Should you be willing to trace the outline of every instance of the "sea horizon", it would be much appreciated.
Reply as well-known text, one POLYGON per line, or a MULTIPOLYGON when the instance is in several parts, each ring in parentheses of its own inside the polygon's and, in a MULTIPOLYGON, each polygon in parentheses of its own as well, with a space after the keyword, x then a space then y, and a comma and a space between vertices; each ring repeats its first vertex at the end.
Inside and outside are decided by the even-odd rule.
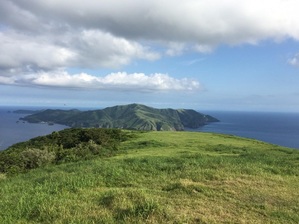
POLYGON ((284 112, 248 111, 206 111, 206 110, 202 113, 206 113, 219 119, 220 122, 211 123, 207 125, 201 127, 196 131, 218 133, 234 135, 241 137, 249 138, 269 143, 291 148, 299 149, 299 113, 293 112, 284 112))
MULTIPOLYGON (((255 111, 232 111, 210 110, 200 110, 197 112, 210 115, 220 120, 220 122, 216 122, 210 123, 197 129, 185 129, 189 131, 208 132, 234 135, 242 137, 254 139, 277 145, 298 149, 299 149, 299 113, 293 112, 277 112, 255 111)), ((0 150, 4 150, 8 147, 16 143, 28 140, 35 137, 49 134, 55 131, 63 130, 70 127, 57 124, 52 125, 42 124, 34 124, 19 122, 19 118, 26 116, 26 114, 18 114, 13 112, 17 110, 31 110, 54 109, 68 109, 91 110, 105 108, 84 107, 68 107, 64 106, 60 107, 38 106, 0 106, 0 150)))

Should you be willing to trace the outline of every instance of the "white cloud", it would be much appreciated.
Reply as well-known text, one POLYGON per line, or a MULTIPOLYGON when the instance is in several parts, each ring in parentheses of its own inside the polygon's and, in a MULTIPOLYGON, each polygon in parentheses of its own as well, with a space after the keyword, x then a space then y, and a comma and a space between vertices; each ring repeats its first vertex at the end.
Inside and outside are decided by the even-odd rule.
POLYGON ((299 67, 299 53, 297 53, 297 54, 293 56, 293 57, 288 60, 288 63, 293 66, 299 67))
POLYGON ((206 45, 202 45, 198 44, 194 46, 195 51, 202 53, 207 53, 205 54, 213 52, 214 48, 212 46, 206 45))
POLYGON ((185 44, 182 43, 172 42, 168 44, 168 49, 166 51, 166 55, 171 56, 177 56, 182 54, 186 48, 185 44))
MULTIPOLYGON (((280 39, 284 37, 290 37, 295 39, 299 39, 299 16, 297 12, 299 5, 298 0, 265 0, 261 1, 257 0, 223 0, 225 1, 213 0, 208 1, 202 0, 148 0, 144 1, 124 0, 120 2, 116 0, 103 0, 99 1, 89 0, 60 1, 56 0, 47 1, 31 0, 14 1, 14 8, 18 8, 22 12, 32 16, 20 17, 8 20, 9 15, 5 15, 6 20, 13 25, 23 23, 27 20, 31 22, 34 18, 38 18, 42 24, 36 30, 43 28, 45 30, 52 26, 58 27, 67 25, 78 28, 106 30, 116 36, 120 36, 129 39, 136 39, 157 40, 179 42, 193 42, 197 44, 204 44, 217 45, 222 43, 227 44, 255 43, 262 39, 280 39)), ((11 2, 4 0, 4 6, 11 2)))
POLYGON ((205 60, 205 58, 197 58, 187 61, 183 62, 183 65, 187 66, 191 66, 195 64, 199 63, 205 60))
POLYGON ((153 52, 147 48, 138 43, 134 41, 129 41, 123 38, 116 37, 108 33, 103 32, 98 30, 84 30, 77 37, 73 37, 73 45, 79 56, 78 60, 76 62, 77 65, 87 67, 117 67, 129 64, 132 59, 156 60, 161 56, 157 53, 153 52))
POLYGON ((67 65, 76 57, 76 53, 69 49, 61 46, 56 45, 48 41, 41 38, 33 37, 29 37, 25 35, 13 32, 0 32, 0 51, 5 53, 0 54, 0 68, 8 68, 12 69, 23 68, 25 69, 29 67, 33 68, 33 67, 41 69, 51 69, 57 67, 61 67, 67 65))
MULTIPOLYGON (((36 75, 34 83, 39 84, 51 77, 54 86, 59 85, 58 79, 65 86, 71 85, 78 86, 81 80, 88 86, 92 83, 98 83, 100 87, 104 82, 95 76, 89 81, 81 75, 71 75, 58 72, 72 67, 89 68, 118 68, 129 64, 136 60, 159 60, 164 49, 166 55, 177 56, 191 50, 202 53, 210 53, 220 45, 258 44, 262 40, 284 41, 287 37, 299 42, 299 0, 293 0, 208 0, 147 0, 143 1, 129 0, 103 0, 99 1, 89 0, 77 0, 69 1, 53 0, 49 1, 31 0, 2 0, 0 11, 0 51, 5 53, 0 54, 0 73, 2 83, 15 83, 24 80, 28 81, 29 74, 36 75), (41 70, 52 75, 43 75, 45 80, 41 80, 41 70)), ((148 89, 150 84, 155 89, 172 89, 168 86, 171 82, 176 89, 184 89, 193 88, 189 81, 178 80, 161 75, 144 75, 143 79, 147 79, 149 85, 144 84, 148 89), (162 82, 157 85, 158 79, 162 82)), ((296 56, 288 62, 294 65, 298 65, 298 57, 296 56)), ((125 81, 126 85, 133 88, 142 86, 125 81)), ((116 87, 116 82, 106 84, 116 87)), ((133 74, 128 74, 124 77, 131 77, 133 74)))
POLYGON ((22 76, 2 77, 0 75, 0 83, 4 84, 27 85, 34 85, 52 87, 94 89, 103 90, 126 91, 150 92, 163 91, 198 91, 202 88, 199 82, 195 80, 185 78, 181 79, 177 79, 165 74, 158 73, 147 75, 143 73, 136 73, 128 74, 125 72, 112 73, 102 77, 95 76, 84 73, 76 74, 72 75, 65 71, 61 70, 46 72, 38 72, 31 74, 26 74, 22 76))
POLYGON ((15 78, 14 77, 10 77, 0 76, 0 84, 9 84, 10 85, 15 84, 15 78))
POLYGON ((51 35, 47 36, 38 36, 34 37, 12 31, 0 32, 0 51, 6 53, 0 55, 0 75, 9 75, 11 70, 25 71, 29 72, 33 70, 54 70, 58 68, 68 67, 77 66, 75 67, 96 68, 103 67, 116 68, 130 63, 133 59, 156 60, 161 56, 157 53, 152 51, 148 48, 134 41, 129 41, 123 38, 114 37, 110 34, 95 30, 85 30, 80 32, 60 34, 55 37, 51 35))

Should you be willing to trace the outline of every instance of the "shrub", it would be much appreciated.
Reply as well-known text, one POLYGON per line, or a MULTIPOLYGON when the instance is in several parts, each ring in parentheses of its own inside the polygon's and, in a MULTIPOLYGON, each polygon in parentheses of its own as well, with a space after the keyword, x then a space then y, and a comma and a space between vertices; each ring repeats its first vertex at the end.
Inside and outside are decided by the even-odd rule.
POLYGON ((131 137, 128 133, 118 129, 85 128, 73 128, 69 129, 65 129, 58 132, 54 132, 50 135, 37 137, 25 142, 19 143, 12 146, 6 150, 0 152, 0 172, 14 174, 43 166, 52 163, 58 164, 68 162, 90 159, 94 158, 96 156, 111 156, 115 154, 118 149, 119 144, 131 137))
POLYGON ((30 149, 28 149, 22 152, 21 153, 21 159, 22 165, 25 170, 29 169, 33 169, 44 165, 49 164, 53 162, 55 158, 55 154, 53 152, 49 152, 46 150, 42 150, 34 148, 30 149))
POLYGON ((2 173, 0 173, 0 181, 3 180, 7 179, 6 178, 6 174, 2 173))

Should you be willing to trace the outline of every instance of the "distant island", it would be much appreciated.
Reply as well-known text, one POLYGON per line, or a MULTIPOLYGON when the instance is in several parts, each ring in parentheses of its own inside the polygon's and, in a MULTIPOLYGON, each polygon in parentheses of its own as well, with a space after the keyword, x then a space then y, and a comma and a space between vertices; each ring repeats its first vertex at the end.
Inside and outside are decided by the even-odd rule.
POLYGON ((120 105, 98 110, 82 111, 75 109, 70 110, 50 109, 35 112, 32 114, 19 119, 32 123, 53 123, 65 125, 71 127, 87 127, 110 128, 117 128, 135 130, 173 131, 182 131, 186 128, 196 129, 211 122, 218 122, 219 120, 209 115, 203 114, 191 109, 159 109, 139 104, 131 104, 127 105, 120 105))
POLYGON ((13 111, 13 113, 18 114, 32 114, 42 111, 40 110, 32 110, 20 109, 22 110, 17 110, 13 111))

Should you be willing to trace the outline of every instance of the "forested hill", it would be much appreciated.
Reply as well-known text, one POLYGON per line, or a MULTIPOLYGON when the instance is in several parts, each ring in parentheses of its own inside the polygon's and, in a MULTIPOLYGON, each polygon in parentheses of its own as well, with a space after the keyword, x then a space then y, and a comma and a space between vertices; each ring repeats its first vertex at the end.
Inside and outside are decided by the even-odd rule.
POLYGON ((177 110, 173 109, 158 109, 139 104, 128 104, 130 105, 125 105, 110 107, 100 110, 81 111, 77 110, 52 110, 50 109, 38 112, 20 119, 22 119, 31 123, 48 122, 66 125, 72 127, 91 127, 114 128, 118 128, 138 130, 175 130, 180 131, 186 128, 197 128, 210 122, 217 122, 218 120, 214 117, 197 112, 195 110, 185 109, 181 109, 177 110))

